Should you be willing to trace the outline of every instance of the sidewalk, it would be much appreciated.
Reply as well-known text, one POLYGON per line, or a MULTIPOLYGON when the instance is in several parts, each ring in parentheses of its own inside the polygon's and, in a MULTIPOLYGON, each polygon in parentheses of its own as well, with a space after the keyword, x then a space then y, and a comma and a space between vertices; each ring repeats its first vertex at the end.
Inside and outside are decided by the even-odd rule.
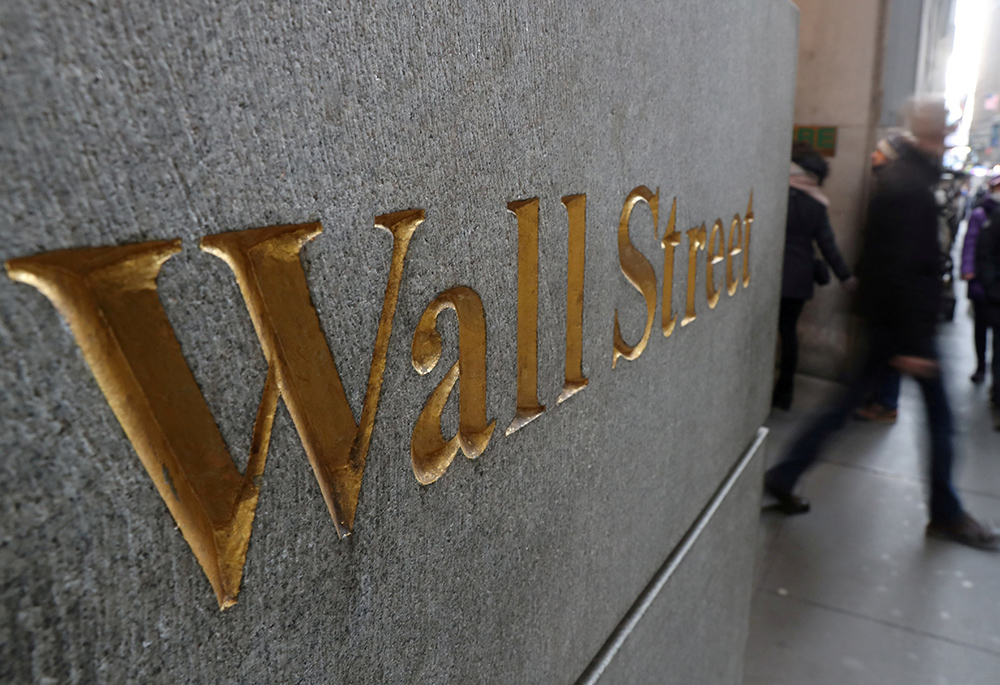
MULTIPOLYGON (((812 512, 792 518, 762 511, 754 602, 746 656, 744 685, 941 685, 1000 684, 1000 553, 981 552, 948 542, 925 539, 926 510, 925 481, 927 439, 922 401, 913 380, 904 379, 898 421, 895 425, 874 425, 854 421, 832 439, 820 463, 805 476, 798 490, 812 501, 812 512)), ((957 431, 955 484, 966 507, 974 516, 1000 523, 1000 432, 994 432, 987 404, 987 385, 975 386, 968 380, 976 365, 964 285, 960 285, 955 321, 942 327, 939 343, 957 431)), ((771 430, 768 457, 773 462, 811 411, 824 403, 837 386, 826 381, 799 376, 792 412, 774 411, 766 424, 771 430)))

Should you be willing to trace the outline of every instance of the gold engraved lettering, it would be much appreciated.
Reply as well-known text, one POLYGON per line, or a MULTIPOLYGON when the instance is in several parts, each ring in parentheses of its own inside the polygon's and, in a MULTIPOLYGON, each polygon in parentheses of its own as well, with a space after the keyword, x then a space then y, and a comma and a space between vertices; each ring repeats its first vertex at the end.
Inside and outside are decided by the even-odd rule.
POLYGON ((718 303, 722 291, 715 289, 714 274, 714 265, 724 260, 726 252, 724 226, 721 219, 717 219, 713 224, 710 230, 707 249, 706 278, 706 288, 707 302, 710 309, 714 309, 718 303))
POLYGON ((742 251, 742 221, 739 215, 735 214, 731 222, 729 240, 729 245, 726 255, 726 281, 728 294, 731 296, 735 294, 739 285, 739 280, 734 273, 734 257, 742 251))
POLYGON ((155 280, 164 262, 181 249, 179 240, 58 251, 11 261, 6 264, 10 277, 40 289, 67 319, 79 347, 126 434, 206 574, 223 609, 236 603, 259 491, 258 480, 263 472, 277 398, 280 393, 289 409, 340 535, 348 535, 353 521, 368 442, 375 414, 405 255, 412 234, 424 214, 418 210, 379 217, 375 223, 394 234, 393 255, 360 428, 356 425, 311 302, 299 256, 302 245, 323 230, 318 223, 264 228, 211 236, 201 246, 226 260, 236 275, 268 362, 268 372, 253 435, 246 474, 239 474, 187 363, 158 296, 155 280))
POLYGON ((507 209, 516 216, 518 229, 518 335, 517 340, 516 415, 506 429, 506 435, 510 435, 541 415, 545 410, 545 406, 539 404, 537 393, 537 325, 538 303, 538 230, 539 202, 538 198, 508 202, 507 209))
POLYGON ((351 531, 384 373, 386 355, 402 274, 404 257, 414 230, 424 219, 423 210, 411 210, 376 217, 375 225, 393 234, 394 249, 360 423, 356 423, 312 303, 299 256, 302 246, 322 231, 321 224, 278 226, 209 236, 201 240, 201 249, 224 260, 233 270, 252 319, 266 358, 276 366, 278 386, 300 435, 339 535, 344 538, 351 531))
POLYGON ((750 282, 749 251, 751 228, 754 221, 753 204, 753 192, 751 188, 747 211, 744 219, 743 244, 743 270, 742 283, 744 288, 748 287, 750 282))
POLYGON ((681 322, 681 327, 686 326, 696 319, 695 302, 695 292, 697 261, 697 250, 705 248, 706 229, 704 223, 699 227, 690 229, 686 233, 689 241, 687 276, 687 298, 685 315, 681 322))
POLYGON ((590 381, 582 373, 582 334, 585 262, 586 194, 563 196, 560 200, 567 210, 568 220, 567 312, 566 321, 565 382, 557 401, 559 405, 586 387, 590 381))
POLYGON ((677 201, 676 196, 673 200, 669 221, 661 244, 664 250, 663 298, 661 308, 661 324, 664 337, 669 337, 674 331, 677 319, 673 312, 672 303, 672 290, 674 270, 674 260, 675 248, 680 245, 681 235, 676 229, 676 217, 677 201))
POLYGON ((183 355, 156 291, 156 278, 164 262, 180 250, 180 239, 122 246, 62 250, 7 262, 9 277, 39 289, 67 319, 84 357, 116 416, 214 588, 221 609, 235 604, 259 489, 253 479, 263 471, 277 391, 270 368, 255 425, 246 475, 239 474, 183 355))
POLYGON ((411 351, 413 367, 423 376, 433 370, 441 357, 442 342, 436 326, 438 315, 446 309, 454 310, 458 319, 459 333, 459 358, 430 395, 414 427, 411 440, 411 457, 415 477, 423 485, 429 484, 440 478, 447 470, 460 447, 468 459, 476 458, 486 449, 495 427, 495 421, 486 423, 486 338, 485 317, 480 296, 469 287, 458 286, 440 293, 425 309, 414 332, 411 351), (441 434, 440 421, 446 402, 457 380, 459 384, 459 428, 455 436, 446 441, 441 434))
POLYGON ((655 273, 652 266, 643 254, 632 245, 629 234, 629 223, 632 211, 637 203, 646 201, 652 212, 654 238, 658 232, 658 190, 654 195, 646 186, 639 186, 630 192, 625 201, 621 214, 618 233, 618 247, 620 267, 627 280, 645 299, 647 315, 644 331, 640 340, 633 348, 624 341, 620 329, 617 308, 615 312, 614 327, 614 345, 612 369, 616 366, 619 356, 631 361, 638 358, 647 347, 655 315, 657 294, 655 273))

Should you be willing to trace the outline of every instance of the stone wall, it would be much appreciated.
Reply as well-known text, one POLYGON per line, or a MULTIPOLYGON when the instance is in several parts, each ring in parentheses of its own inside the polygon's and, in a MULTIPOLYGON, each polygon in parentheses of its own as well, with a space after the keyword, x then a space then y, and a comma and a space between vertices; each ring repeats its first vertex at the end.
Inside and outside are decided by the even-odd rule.
MULTIPOLYGON (((883 40, 887 8, 885 0, 849 0, 835 4, 816 0, 795 0, 801 12, 798 67, 794 118, 797 125, 837 126, 837 148, 835 156, 829 159, 830 171, 823 190, 830 199, 829 214, 838 245, 850 266, 855 263, 866 204, 871 152, 874 147, 880 107, 880 46, 883 40)), ((829 286, 817 288, 814 299, 805 307, 800 323, 800 372, 837 379, 843 371, 851 345, 851 301, 835 277, 829 286)))
MULTIPOLYGON (((445 3, 57 3, 10 0, 0 5, 0 260, 14 260, 59 250, 181 239, 179 251, 136 296, 163 306, 170 326, 153 330, 132 310, 64 317, 37 287, 0 277, 0 680, 7 682, 572 682, 583 676, 654 578, 666 579, 663 593, 600 680, 623 683, 641 673, 660 682, 738 682, 751 580, 760 457, 749 449, 768 410, 784 223, 798 13, 786 0, 445 3), (197 247, 204 236, 276 225, 321 222, 323 231, 301 249, 298 262, 354 418, 360 421, 393 254, 392 237, 374 226, 376 216, 412 208, 426 212, 405 256, 373 429, 361 480, 350 537, 340 539, 288 407, 294 361, 280 344, 264 352, 254 324, 286 313, 279 306, 253 319, 229 265, 197 247), (239 469, 245 468, 269 363, 285 399, 278 403, 253 526, 236 605, 220 612, 216 594, 173 515, 195 484, 146 433, 168 426, 128 422, 160 401, 181 444, 198 389, 239 469), (458 455, 436 482, 420 484, 411 465, 411 435, 425 402, 459 355, 454 312, 441 313, 442 361, 425 377, 411 363, 411 344, 423 311, 439 293, 462 285, 479 294, 485 319, 485 415, 496 427, 478 459, 458 455), (537 389, 546 412, 508 436, 518 396, 519 226, 507 203, 538 197, 537 389), (581 367, 590 384, 563 403, 567 299, 567 213, 560 198, 587 194, 581 367), (659 195, 656 235, 650 201, 635 204, 629 241, 652 268, 655 317, 642 355, 612 367, 616 310, 623 340, 634 347, 644 333, 648 308, 620 267, 620 222, 626 197, 640 185, 659 195), (158 364, 171 327, 197 386, 187 403, 156 396, 179 377, 158 364), (697 249, 688 275, 693 226, 748 227, 753 226, 744 250, 697 249), (154 384, 136 370, 106 372, 95 359, 116 346, 132 347, 165 382, 154 384), (663 246, 676 197, 673 277, 665 279, 663 246), (147 391, 106 397, 102 389, 117 382, 147 391), (679 317, 670 338, 660 330, 663 308, 679 317), (690 286, 697 318, 683 326, 690 286), (685 539, 686 561, 664 576, 685 539), (707 283, 708 250, 720 259, 707 283), (663 304, 665 281, 673 285, 672 306, 663 304), (710 309, 709 286, 722 294, 710 309)), ((445 402, 441 432, 447 439, 459 429, 459 397, 445 402)), ((8 262, 9 275, 25 280, 26 262, 8 262)), ((101 287, 121 289, 112 269, 101 287)), ((62 261, 51 278, 71 278, 62 261)))

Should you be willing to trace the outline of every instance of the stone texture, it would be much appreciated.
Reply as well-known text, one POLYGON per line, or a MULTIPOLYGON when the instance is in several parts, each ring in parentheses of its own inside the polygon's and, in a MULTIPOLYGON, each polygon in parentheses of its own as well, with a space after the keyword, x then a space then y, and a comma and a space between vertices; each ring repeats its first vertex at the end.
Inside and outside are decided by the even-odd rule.
POLYGON ((749 462, 698 537, 696 544, 683 559, 602 676, 601 683, 661 683, 665 685, 687 685, 691 683, 742 683, 743 661, 723 656, 744 648, 748 637, 747 617, 754 576, 754 551, 732 541, 753 539, 758 525, 757 517, 747 515, 759 505, 762 472, 767 460, 763 441, 749 457, 749 462), (742 614, 734 607, 746 607, 742 614))
MULTIPOLYGON (((311 293, 351 403, 360 412, 390 254, 389 238, 371 227, 374 215, 414 207, 428 211, 408 255, 379 411, 352 538, 339 541, 290 419, 279 407, 238 606, 220 614, 205 578, 105 401, 63 321, 40 292, 3 278, 0 293, 0 680, 15 682, 570 682, 576 679, 754 437, 769 405, 794 74, 796 10, 784 0, 469 4, 345 3, 193 3, 63 4, 9 0, 0 6, 0 260, 56 249, 181 237, 186 248, 161 270, 159 291, 190 365, 237 461, 243 463, 266 369, 248 314, 227 266, 195 248, 202 235, 271 224, 322 220, 326 231, 303 250, 311 293), (704 253, 699 256, 698 319, 666 340, 656 330, 643 357, 611 370, 612 321, 618 307, 626 340, 638 339, 644 308, 618 268, 616 230, 624 196, 640 183, 660 190, 662 204, 677 196, 679 229, 744 212, 751 187, 756 218, 750 252, 752 283, 710 311, 705 302, 704 253), (410 339, 423 308, 439 291, 459 283, 473 287, 484 299, 488 337, 488 415, 499 429, 479 460, 458 459, 439 483, 420 487, 409 464, 409 433, 424 401, 457 352, 453 319, 444 316, 445 361, 427 378, 409 364, 410 339), (516 227, 506 202, 540 196, 539 392, 548 413, 509 438, 501 434, 515 411, 516 227), (563 367, 566 227, 561 195, 588 193, 584 365, 591 387, 557 407, 563 367)), ((633 240, 662 278, 662 255, 643 207, 634 216, 633 240)), ((676 257, 674 308, 683 307, 684 258, 676 257)), ((721 567, 718 582, 744 582, 745 569, 721 567)), ((742 621, 747 607, 735 605, 718 620, 742 621)), ((706 644, 705 658, 739 660, 706 644)), ((680 607, 703 599, 678 591, 680 607)), ((752 536, 725 543, 751 550, 752 536)))

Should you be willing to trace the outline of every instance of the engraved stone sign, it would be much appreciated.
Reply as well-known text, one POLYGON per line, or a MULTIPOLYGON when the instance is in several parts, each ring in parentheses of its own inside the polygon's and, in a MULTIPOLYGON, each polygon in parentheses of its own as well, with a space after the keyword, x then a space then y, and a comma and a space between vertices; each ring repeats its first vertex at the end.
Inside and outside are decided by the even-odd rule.
POLYGON ((0 436, 4 477, 0 481, 0 680, 15 682, 738 682, 751 580, 762 438, 756 432, 767 411, 780 270, 795 54, 796 10, 784 1, 464 5, 383 3, 206 5, 202 3, 57 6, 13 0, 0 9, 0 179, 0 261, 0 436))

